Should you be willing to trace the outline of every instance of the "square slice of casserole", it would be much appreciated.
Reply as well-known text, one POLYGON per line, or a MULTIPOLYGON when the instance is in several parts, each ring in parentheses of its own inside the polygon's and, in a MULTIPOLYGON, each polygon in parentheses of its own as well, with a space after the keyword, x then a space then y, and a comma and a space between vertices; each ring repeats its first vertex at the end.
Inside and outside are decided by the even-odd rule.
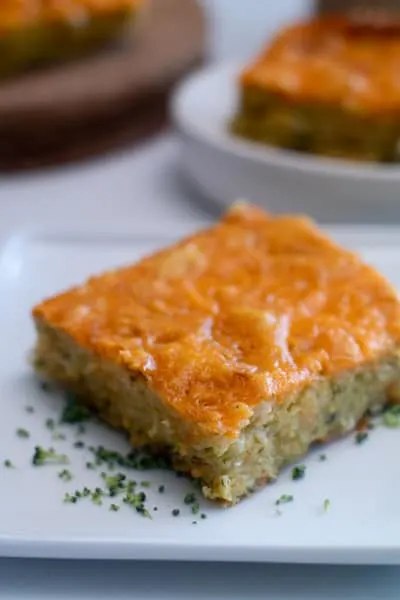
POLYGON ((218 224, 132 265, 89 279, 86 283, 43 302, 32 310, 38 333, 34 362, 39 374, 74 391, 109 423, 128 432, 132 444, 168 454, 176 468, 200 480, 206 497, 232 504, 277 477, 282 467, 304 455, 313 443, 330 440, 352 430, 368 409, 383 407, 400 377, 400 304, 396 292, 385 279, 353 254, 328 239, 306 218, 291 216, 273 217, 247 204, 236 204, 218 224))
POLYGON ((400 87, 397 82, 400 62, 400 21, 391 15, 372 13, 346 15, 328 15, 282 29, 263 52, 241 73, 238 83, 241 97, 239 107, 231 125, 233 132, 243 137, 270 145, 309 153, 355 160, 379 162, 398 162, 400 158, 400 87))

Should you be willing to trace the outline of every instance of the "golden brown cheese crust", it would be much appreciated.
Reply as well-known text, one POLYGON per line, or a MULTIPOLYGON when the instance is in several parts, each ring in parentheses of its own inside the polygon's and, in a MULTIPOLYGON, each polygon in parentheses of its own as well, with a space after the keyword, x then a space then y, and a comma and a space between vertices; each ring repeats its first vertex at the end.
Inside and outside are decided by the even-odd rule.
POLYGON ((278 401, 289 393, 295 392, 322 375, 331 375, 390 354, 400 339, 400 302, 390 284, 355 255, 342 249, 321 234, 310 220, 292 216, 272 218, 259 209, 240 204, 233 208, 217 226, 201 232, 134 265, 90 279, 87 283, 48 300, 33 309, 34 317, 66 332, 82 346, 143 376, 166 403, 185 419, 200 426, 204 431, 235 437, 250 417, 255 407, 264 400, 278 401))
POLYGON ((143 2, 143 0, 1 0, 0 17, 0 34, 5 32, 37 22, 68 21, 83 20, 88 17, 99 16, 106 16, 121 11, 130 11, 143 2))
POLYGON ((400 68, 400 22, 393 17, 371 14, 364 17, 327 16, 293 26, 281 31, 258 59, 245 70, 241 77, 242 87, 254 87, 282 95, 296 102, 328 105, 363 114, 398 114, 400 110, 400 88, 398 75, 400 68))

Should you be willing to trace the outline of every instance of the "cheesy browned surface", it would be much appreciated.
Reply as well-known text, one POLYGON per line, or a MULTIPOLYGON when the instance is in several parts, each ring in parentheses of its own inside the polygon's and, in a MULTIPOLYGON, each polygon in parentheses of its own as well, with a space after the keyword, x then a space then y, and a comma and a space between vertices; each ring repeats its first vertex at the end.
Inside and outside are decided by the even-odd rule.
POLYGON ((108 44, 117 39, 138 20, 144 0, 0 0, 0 79, 16 76, 36 68, 43 67, 82 57, 108 44))
POLYGON ((1 0, 0 13, 0 34, 12 30, 39 22, 66 21, 81 21, 94 16, 105 16, 124 10, 129 11, 141 4, 143 0, 1 0))
POLYGON ((218 225, 195 235, 134 265, 91 278, 84 284, 47 300, 33 309, 34 317, 67 334, 79 345, 134 372, 139 372, 162 400, 184 419, 201 427, 203 431, 235 438, 258 404, 269 398, 276 403, 289 394, 299 391, 322 375, 336 374, 390 355, 400 340, 400 303, 395 291, 385 279, 353 254, 342 249, 328 239, 307 219, 295 216, 273 217, 256 208, 241 204, 233 208, 218 225))
POLYGON ((241 85, 245 88, 254 88, 278 94, 297 103, 325 105, 369 115, 398 115, 400 111, 400 88, 398 74, 400 67, 400 21, 392 15, 377 15, 373 13, 363 18, 344 16, 327 16, 291 26, 281 31, 258 58, 241 74, 241 85))

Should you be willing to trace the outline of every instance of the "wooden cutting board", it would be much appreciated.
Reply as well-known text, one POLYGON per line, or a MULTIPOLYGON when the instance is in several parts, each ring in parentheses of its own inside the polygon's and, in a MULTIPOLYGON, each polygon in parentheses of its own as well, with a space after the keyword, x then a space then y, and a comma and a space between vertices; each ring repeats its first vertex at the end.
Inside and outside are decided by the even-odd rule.
POLYGON ((149 0, 149 4, 139 24, 126 34, 117 45, 78 61, 36 72, 0 84, 0 170, 4 171, 55 164, 87 158, 122 146, 160 129, 167 121, 169 92, 183 74, 203 60, 205 51, 205 18, 196 0, 149 0))

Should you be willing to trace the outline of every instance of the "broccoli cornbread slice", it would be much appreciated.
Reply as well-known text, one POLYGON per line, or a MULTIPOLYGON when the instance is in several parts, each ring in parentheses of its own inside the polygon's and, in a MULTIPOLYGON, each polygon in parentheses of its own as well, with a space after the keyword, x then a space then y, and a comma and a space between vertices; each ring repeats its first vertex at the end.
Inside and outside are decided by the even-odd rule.
POLYGON ((303 456, 314 442, 331 439, 352 430, 367 410, 383 406, 394 383, 400 380, 400 301, 389 283, 356 255, 345 250, 327 238, 308 219, 295 216, 274 217, 246 204, 237 204, 216 226, 198 233, 135 264, 89 279, 86 283, 47 300, 32 309, 38 336, 34 356, 35 369, 43 376, 73 390, 111 424, 127 431, 134 446, 144 445, 170 455, 175 467, 202 481, 205 496, 231 505, 277 476, 282 466, 303 456))
POLYGON ((242 72, 239 79, 240 105, 230 126, 234 133, 246 138, 278 147, 334 157, 375 162, 398 162, 400 158, 400 89, 397 76, 400 60, 400 21, 392 14, 369 12, 355 12, 349 16, 329 15, 291 26, 280 31, 259 57, 242 72))
POLYGON ((124 26, 133 20, 143 0, 2 0, 0 12, 0 76, 8 76, 17 74, 31 67, 75 57, 97 48, 120 34, 124 26))

